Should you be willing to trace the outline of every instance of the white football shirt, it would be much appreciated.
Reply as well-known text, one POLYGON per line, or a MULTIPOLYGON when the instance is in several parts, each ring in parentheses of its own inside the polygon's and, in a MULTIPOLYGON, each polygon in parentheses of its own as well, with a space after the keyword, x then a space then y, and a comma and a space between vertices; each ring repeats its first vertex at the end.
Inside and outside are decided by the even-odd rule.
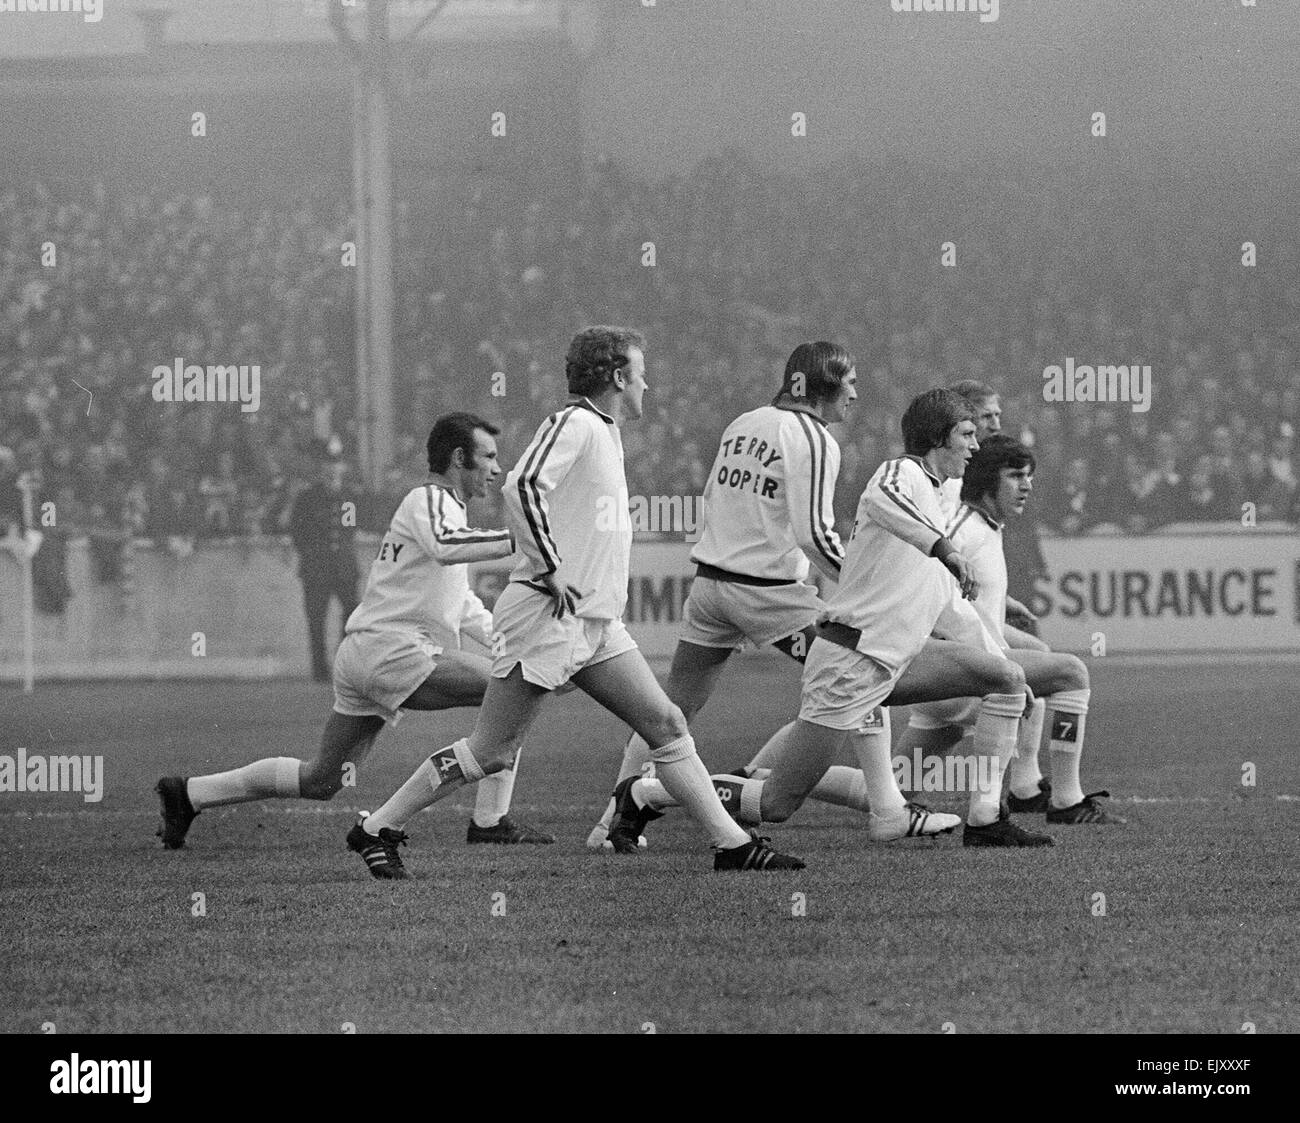
POLYGON ((918 654, 937 624, 953 638, 1001 655, 1000 649, 943 563, 929 554, 942 535, 943 520, 939 502, 940 481, 919 457, 907 456, 885 462, 871 478, 861 497, 839 584, 828 600, 828 619, 862 630, 858 650, 894 672, 900 671, 918 654))
POLYGON ((939 495, 940 507, 944 517, 944 526, 948 525, 957 514, 962 502, 961 497, 962 478, 944 480, 940 486, 939 495))
POLYGON ((553 573, 561 586, 572 585, 581 592, 574 614, 582 618, 620 620, 626 605, 632 531, 621 439, 615 420, 581 397, 547 418, 508 476, 503 491, 507 516, 521 556, 510 578, 544 592, 536 578, 553 573))
POLYGON ((398 507, 371 566, 362 599, 345 624, 346 634, 369 630, 406 632, 414 638, 427 638, 445 648, 460 648, 462 632, 491 646, 491 615, 469 587, 467 562, 488 561, 508 556, 514 550, 509 529, 483 530, 468 527, 466 507, 452 490, 431 483, 411 490, 398 507))
POLYGON ((1003 647, 1008 647, 1004 627, 1008 581, 1003 544, 1002 525, 980 505, 963 503, 948 527, 947 535, 970 563, 979 588, 978 595, 973 605, 985 625, 1003 647))
POLYGON ((831 580, 839 579, 845 550, 834 528, 834 491, 840 463, 840 448, 820 417, 802 408, 768 405, 740 415, 725 430, 703 494, 702 534, 691 554, 691 560, 744 576, 788 581, 805 580, 812 562, 831 580))

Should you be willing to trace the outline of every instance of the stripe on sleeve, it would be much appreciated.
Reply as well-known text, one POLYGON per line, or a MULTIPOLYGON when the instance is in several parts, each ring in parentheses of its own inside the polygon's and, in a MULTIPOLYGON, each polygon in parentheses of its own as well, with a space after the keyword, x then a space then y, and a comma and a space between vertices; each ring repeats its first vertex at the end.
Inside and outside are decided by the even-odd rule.
MULTIPOLYGON (((430 505, 431 518, 435 540, 444 545, 453 545, 496 542, 507 539, 509 535, 508 529, 490 530, 471 528, 447 528, 444 510, 445 489, 438 487, 437 520, 433 521, 433 509, 430 505)), ((436 485, 428 485, 432 491, 436 485)))
POLYGON ((520 475, 517 485, 526 518, 548 572, 556 572, 559 562, 558 553, 537 485, 537 480, 548 456, 555 443, 562 428, 577 407, 571 406, 551 417, 552 429, 547 433, 539 434, 524 470, 520 475))
POLYGON ((919 522, 942 538, 944 533, 932 524, 915 505, 911 499, 902 493, 897 482, 903 459, 892 462, 892 470, 886 472, 880 484, 882 492, 913 519, 919 522))
POLYGON ((952 521, 947 532, 947 538, 952 539, 961 526, 968 520, 973 513, 972 508, 964 505, 960 509, 952 521))
POLYGON ((821 512, 823 491, 825 484, 825 468, 826 452, 825 435, 821 428, 817 430, 815 443, 811 424, 805 415, 792 410, 795 414, 809 444, 814 479, 810 497, 809 522, 813 542, 828 562, 839 572, 842 564, 842 556, 836 552, 829 537, 828 530, 821 512))

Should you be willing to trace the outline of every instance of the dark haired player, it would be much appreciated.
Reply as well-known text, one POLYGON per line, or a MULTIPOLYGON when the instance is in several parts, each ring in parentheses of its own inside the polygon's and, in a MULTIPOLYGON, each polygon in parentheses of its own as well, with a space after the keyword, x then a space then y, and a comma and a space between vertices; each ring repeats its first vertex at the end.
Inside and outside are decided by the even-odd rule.
POLYGON ((607 522, 596 516, 612 504, 626 511, 628 498, 619 425, 640 417, 645 390, 643 336, 621 327, 590 327, 573 337, 565 360, 570 403, 547 418, 505 482, 504 495, 520 558, 493 611, 492 677, 473 733, 433 754, 383 806, 352 828, 346 842, 365 860, 373 877, 406 878, 398 847, 407 840, 401 828, 420 810, 499 769, 523 738, 548 694, 570 681, 625 722, 647 742, 660 781, 712 837, 716 870, 800 869, 802 861, 777 853, 755 834, 741 829, 723 808, 700 759, 681 710, 668 699, 622 622, 627 593, 631 540, 630 520, 607 522))
MULTIPOLYGON (((947 526, 947 536, 968 560, 981 591, 975 607, 986 627, 1023 667, 1028 685, 1038 696, 1037 704, 1050 711, 1049 732, 1051 783, 1038 792, 1034 776, 1024 778, 1029 791, 1023 798, 1013 788, 1007 800, 1012 811, 1046 811, 1046 822, 1058 824, 1104 824, 1125 822, 1096 802, 1108 792, 1084 794, 1080 785, 1079 768, 1090 696, 1089 674, 1085 663, 1073 655, 1054 653, 1044 645, 1035 650, 1011 648, 1005 631, 1007 574, 1003 550, 1003 527, 1009 517, 1021 517, 1032 488, 1036 459, 1021 443, 1005 436, 989 436, 972 459, 962 479, 960 507, 947 526)), ((923 752, 940 753, 960 742, 972 723, 979 699, 959 699, 916 706, 899 751, 905 754, 918 746, 923 752)), ((1032 731, 1034 770, 1043 721, 1041 712, 1032 731)), ((1020 750, 1023 757, 1027 747, 1022 733, 1020 750)), ((1018 776, 1013 765, 1010 778, 1014 786, 1018 776)))
MULTIPOLYGON (((363 761, 386 722, 397 723, 404 710, 434 710, 479 705, 487 688, 490 664, 487 657, 460 650, 462 635, 491 647, 491 616, 469 586, 467 563, 499 559, 513 552, 509 530, 478 530, 467 526, 465 502, 482 496, 501 471, 494 436, 500 431, 484 419, 464 412, 439 418, 428 436, 427 453, 432 482, 411 490, 399 505, 372 564, 362 600, 349 617, 334 663, 334 703, 315 760, 273 756, 227 772, 193 777, 164 777, 157 785, 164 821, 159 833, 167 849, 181 848, 193 818, 208 807, 273 798, 328 800, 345 784, 345 769, 363 761)), ((480 788, 466 840, 473 843, 551 843, 553 838, 508 816, 518 755, 492 782, 480 788)))
MULTIPOLYGON (((826 426, 843 421, 856 396, 855 360, 844 347, 828 342, 804 342, 793 350, 786 364, 781 388, 771 404, 743 413, 725 429, 703 493, 703 529, 690 557, 698 569, 683 607, 682 627, 666 686, 667 695, 682 708, 688 723, 703 707, 715 689, 727 660, 746 639, 756 646, 772 645, 802 663, 823 603, 808 577, 812 564, 831 580, 838 580, 844 549, 834 529, 833 500, 840 459, 839 445, 826 426)), ((652 769, 646 742, 636 734, 626 743, 615 795, 587 840, 588 847, 632 852, 638 839, 608 838, 619 798, 637 800, 630 780, 652 769)))

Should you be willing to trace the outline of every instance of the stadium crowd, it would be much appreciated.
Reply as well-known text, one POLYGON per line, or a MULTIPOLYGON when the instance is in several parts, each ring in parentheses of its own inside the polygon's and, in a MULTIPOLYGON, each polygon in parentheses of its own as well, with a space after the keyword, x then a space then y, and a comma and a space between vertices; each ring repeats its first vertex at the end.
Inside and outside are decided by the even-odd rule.
MULTIPOLYGON (((844 430, 839 513, 846 522, 874 465, 900 451, 896 422, 907 400, 925 387, 975 377, 1000 388, 1006 428, 1032 443, 1040 463, 1032 514, 1042 526, 1071 535, 1109 524, 1135 534, 1175 522, 1240 518, 1242 503, 1255 503, 1258 519, 1300 520, 1296 441, 1300 401, 1296 362, 1300 293, 1295 261, 1277 260, 1269 270, 1244 268, 1218 196, 1184 191, 1182 204, 1094 181, 1084 195, 1072 178, 941 182, 917 168, 857 166, 802 175, 768 174, 730 153, 658 184, 634 180, 598 161, 575 192, 535 195, 521 182, 471 181, 407 195, 398 202, 397 325, 400 450, 379 493, 361 496, 361 525, 382 529, 401 493, 422 479, 422 440, 437 413, 470 408, 500 421, 505 462, 523 448, 542 416, 563 399, 562 349, 577 325, 627 321, 649 336, 647 418, 624 432, 629 481, 635 495, 691 495, 701 491, 718 435, 731 417, 770 398, 790 348, 804 337, 842 340, 858 355, 860 403, 844 430), (1071 355, 1078 363, 1150 364, 1151 405, 1045 402, 1042 369, 1071 355), (942 242, 952 242, 956 265, 940 264, 942 242)), ((340 248, 351 237, 347 188, 337 182, 273 200, 21 183, 0 192, 0 528, 19 521, 16 475, 36 471, 40 500, 55 501, 60 532, 90 534, 111 573, 114 550, 135 535, 185 548, 198 537, 285 532, 295 496, 314 480, 320 456, 355 456, 353 279, 340 248), (153 367, 183 361, 260 365, 261 407, 153 401, 153 367)))

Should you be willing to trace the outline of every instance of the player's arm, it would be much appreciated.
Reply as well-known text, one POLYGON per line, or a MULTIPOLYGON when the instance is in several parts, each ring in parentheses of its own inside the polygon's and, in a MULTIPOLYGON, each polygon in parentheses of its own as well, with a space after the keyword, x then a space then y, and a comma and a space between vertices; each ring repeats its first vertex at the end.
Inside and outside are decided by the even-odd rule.
POLYGON ((927 556, 938 558, 957 580, 965 597, 972 598, 977 595, 978 587, 969 562, 925 514, 917 502, 919 489, 934 487, 914 462, 903 459, 886 462, 871 479, 864 494, 868 517, 883 529, 913 546, 927 556))
POLYGON ((422 546, 440 565, 453 565, 496 560, 510 555, 514 549, 513 535, 508 529, 486 530, 450 525, 445 493, 438 487, 423 488, 425 509, 415 520, 422 546))
POLYGON ((1006 598, 1006 619, 1008 623, 1014 622, 1017 628, 1026 628, 1032 625, 1037 618, 1033 612, 1023 603, 1008 594, 1006 598))
POLYGON ((529 561, 537 577, 557 572, 562 561, 552 532, 550 520, 550 497, 587 448, 589 431, 582 421, 574 416, 577 410, 563 410, 545 422, 508 478, 503 494, 508 520, 517 533, 517 547, 529 561))
POLYGON ((492 648, 492 615, 480 598, 470 589, 466 594, 459 627, 460 635, 469 637, 488 648, 492 648))
POLYGON ((516 548, 528 559, 537 581, 543 584, 555 601, 554 615, 559 618, 575 610, 577 600, 583 595, 577 588, 562 583, 556 576, 562 561, 550 525, 550 497, 588 446, 591 433, 588 423, 576 416, 583 411, 568 409, 548 418, 508 478, 503 497, 509 520, 517 532, 516 548))
POLYGON ((838 581, 844 558, 844 547, 834 528, 834 492, 840 464, 840 453, 837 443, 815 422, 799 417, 803 432, 786 447, 786 494, 789 520, 797 543, 815 566, 830 579, 838 581))
MULTIPOLYGON (((1037 637, 1014 626, 1009 623, 1004 623, 1004 634, 1010 647, 1020 649, 1025 649, 1043 652, 1051 651, 1049 645, 1037 637)), ((1008 616, 1010 616, 1010 611, 1008 606, 1008 616)))

